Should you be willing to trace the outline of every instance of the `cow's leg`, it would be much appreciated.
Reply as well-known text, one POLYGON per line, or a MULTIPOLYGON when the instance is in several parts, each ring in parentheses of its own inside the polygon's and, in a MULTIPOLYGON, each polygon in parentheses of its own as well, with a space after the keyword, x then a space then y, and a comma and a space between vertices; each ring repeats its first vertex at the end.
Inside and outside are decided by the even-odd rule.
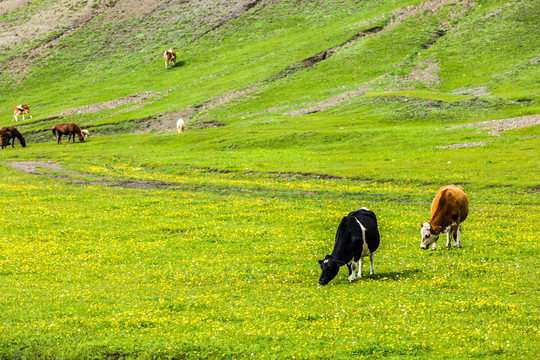
MULTIPOLYGON (((352 282, 356 280, 355 272, 358 267, 358 262, 354 262, 354 258, 351 263, 351 273, 349 277, 348 278, 349 281, 352 282)), ((361 270, 361 264, 360 266, 360 272, 361 270)))
POLYGON ((454 228, 453 224, 452 226, 451 224, 447 230, 447 237, 446 248, 450 248, 451 244, 451 240, 453 236, 454 228))
POLYGON ((374 252, 370 253, 369 258, 370 256, 370 273, 371 275, 375 275, 374 268, 374 253, 372 253, 374 252))
POLYGON ((362 278, 363 277, 363 273, 362 271, 364 263, 364 257, 361 256, 359 260, 359 261, 358 278, 362 278))
POLYGON ((460 248, 462 247, 460 243, 461 227, 461 222, 460 224, 456 226, 456 230, 454 236, 454 247, 456 248, 460 248))
POLYGON ((436 250, 437 244, 436 240, 433 244, 432 248, 430 249, 435 250, 436 250))

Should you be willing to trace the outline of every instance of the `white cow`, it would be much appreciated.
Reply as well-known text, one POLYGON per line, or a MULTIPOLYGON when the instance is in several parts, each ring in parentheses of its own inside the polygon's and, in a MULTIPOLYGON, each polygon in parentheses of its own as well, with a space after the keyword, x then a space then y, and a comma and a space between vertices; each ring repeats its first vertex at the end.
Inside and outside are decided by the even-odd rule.
POLYGON ((185 123, 183 119, 181 117, 177 122, 176 126, 177 128, 177 132, 180 133, 185 131, 185 123))

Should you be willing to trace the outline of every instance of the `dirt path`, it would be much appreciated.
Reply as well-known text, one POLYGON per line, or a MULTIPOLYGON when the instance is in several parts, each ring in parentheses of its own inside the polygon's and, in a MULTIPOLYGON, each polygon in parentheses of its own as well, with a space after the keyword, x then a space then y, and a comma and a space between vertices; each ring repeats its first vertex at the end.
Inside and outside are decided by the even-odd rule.
POLYGON ((491 130, 491 135, 500 136, 500 132, 507 130, 511 130, 535 125, 540 124, 540 114, 526 116, 513 118, 497 120, 487 121, 449 127, 446 129, 470 128, 479 127, 485 128, 491 130))
MULTIPOLYGON (((236 187, 231 187, 225 188, 221 187, 197 186, 181 183, 155 181, 133 180, 120 180, 105 176, 70 170, 63 169, 61 165, 53 162, 24 161, 3 162, 16 169, 26 173, 38 176, 43 176, 52 179, 65 181, 76 184, 96 186, 117 187, 131 189, 154 189, 181 188, 193 190, 218 191, 226 191, 245 192, 269 194, 276 197, 276 192, 272 189, 265 190, 236 187), (93 178, 93 180, 81 179, 55 174, 50 174, 42 170, 53 170, 67 175, 78 176, 83 176, 93 178)), ((300 191, 280 191, 280 193, 290 195, 296 194, 311 195, 316 195, 316 192, 300 191)))
POLYGON ((155 189, 159 188, 181 186, 182 184, 149 181, 131 180, 119 181, 106 176, 102 176, 93 174, 63 169, 61 165, 51 162, 27 161, 23 161, 19 162, 6 162, 4 163, 16 169, 29 174, 43 176, 53 179, 67 181, 72 183, 89 185, 115 187, 147 189, 155 189), (83 176, 93 178, 96 180, 87 180, 74 178, 67 176, 48 174, 42 170, 54 170, 69 175, 83 176))
MULTIPOLYGON (((117 99, 105 102, 92 104, 86 106, 78 107, 67 109, 56 115, 57 116, 63 116, 75 114, 81 114, 98 112, 107 109, 111 109, 120 107, 127 104, 135 103, 147 100, 154 97, 158 97, 153 101, 163 98, 170 90, 159 92, 153 91, 149 91, 133 94, 128 95, 117 99)), ((134 109, 131 107, 126 110, 130 111, 134 109)), ((142 106, 147 103, 144 103, 139 105, 142 106)))

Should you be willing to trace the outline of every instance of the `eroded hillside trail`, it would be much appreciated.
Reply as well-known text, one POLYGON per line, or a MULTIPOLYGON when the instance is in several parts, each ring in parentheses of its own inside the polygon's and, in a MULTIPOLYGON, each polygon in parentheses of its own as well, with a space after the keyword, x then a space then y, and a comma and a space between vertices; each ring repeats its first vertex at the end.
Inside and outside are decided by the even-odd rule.
MULTIPOLYGON (((19 23, 17 29, 4 28, 0 25, 0 44, 11 45, 24 41, 31 47, 24 55, 20 54, 8 60, 5 71, 15 78, 21 77, 36 59, 49 57, 62 39, 85 26, 94 26, 93 21, 98 17, 102 17, 112 24, 120 24, 136 16, 146 15, 149 22, 152 17, 167 13, 176 14, 167 21, 180 21, 179 14, 188 14, 193 21, 190 29, 192 36, 184 38, 184 43, 171 44, 176 48, 180 48, 218 30, 248 12, 256 13, 268 6, 278 6, 281 0, 252 0, 218 1, 202 0, 191 2, 186 0, 173 3, 160 1, 111 0, 107 1, 92 0, 85 3, 75 4, 67 0, 57 2, 48 8, 31 15, 31 21, 19 23), (59 13, 66 14, 51 22, 51 16, 59 13), (60 33, 52 28, 53 23, 63 29, 60 33), (42 39, 46 35, 54 32, 54 36, 49 35, 43 43, 42 39)), ((356 24, 358 32, 351 37, 307 58, 290 64, 269 77, 248 85, 240 89, 232 89, 201 104, 190 106, 168 113, 154 116, 155 122, 135 132, 140 133, 149 132, 166 133, 175 132, 174 124, 178 117, 183 117, 188 124, 195 116, 199 127, 221 126, 221 123, 205 123, 205 113, 239 98, 248 97, 263 87, 316 65, 331 58, 367 37, 377 37, 382 32, 388 32, 411 17, 425 12, 434 13, 440 12, 452 0, 428 0, 419 4, 400 8, 372 19, 356 24)), ((107 109, 119 109, 113 115, 147 106, 163 98, 177 89, 168 89, 161 91, 135 93, 105 102, 66 109, 56 114, 51 114, 46 118, 92 113, 107 109)), ((296 116, 323 111, 339 105, 350 98, 362 96, 371 89, 369 82, 354 89, 347 89, 324 100, 299 104, 292 108, 270 107, 263 112, 267 113, 282 112, 286 115, 296 116)), ((437 73, 438 69, 435 63, 421 63, 406 78, 396 77, 388 90, 401 87, 411 82, 420 82, 427 86, 440 83, 437 73)), ((0 4, 0 11, 7 13, 16 12, 23 5, 34 4, 33 0, 19 1, 6 0, 0 4)), ((474 3, 472 0, 463 0, 452 11, 451 19, 462 17, 474 3)), ((452 25, 448 22, 441 25, 442 29, 438 32, 425 44, 425 48, 430 47, 441 38, 452 25)), ((388 74, 370 81, 375 84, 382 78, 389 78, 388 74)), ((118 41, 124 35, 117 33, 118 41)), ((149 28, 144 31, 156 31, 149 28)), ((143 62, 149 59, 138 59, 143 62)))
MULTIPOLYGON (((179 48, 196 42, 205 36, 217 31, 249 12, 256 14, 271 6, 278 6, 282 0, 205 0, 191 1, 185 0, 176 2, 143 0, 93 0, 77 3, 70 0, 57 1, 45 9, 29 15, 29 21, 21 22, 14 28, 0 24, 0 45, 10 46, 23 41, 28 43, 28 51, 6 59, 5 75, 20 79, 35 60, 45 60, 60 46, 61 40, 83 27, 96 27, 95 21, 101 17, 115 25, 120 25, 135 17, 144 15, 148 21, 163 14, 169 14, 168 21, 177 21, 188 12, 191 20, 190 36, 172 46, 179 48), (63 29, 59 33, 53 25, 63 29), (61 13, 62 17, 51 18, 61 13)), ((453 0, 427 0, 414 5, 402 7, 354 25, 355 33, 347 39, 343 39, 307 58, 286 65, 265 78, 230 89, 201 103, 193 104, 164 113, 160 113, 140 119, 131 119, 113 123, 100 118, 84 124, 96 134, 109 135, 115 131, 114 126, 120 123, 131 123, 122 130, 138 134, 149 133, 163 134, 176 132, 176 122, 181 116, 192 129, 224 126, 223 120, 207 121, 208 115, 215 109, 243 99, 252 99, 266 87, 326 61, 366 39, 378 39, 416 15, 450 12, 439 25, 439 30, 432 33, 421 48, 428 49, 447 36, 459 18, 465 17, 475 5, 474 0, 463 0, 453 6, 453 0)), ((347 88, 337 88, 324 99, 297 103, 293 105, 272 104, 265 108, 246 114, 246 118, 271 114, 297 116, 329 110, 349 100, 362 97, 371 91, 397 91, 410 88, 416 83, 433 90, 443 83, 439 74, 439 64, 435 61, 427 59, 418 61, 408 74, 400 76, 387 73, 347 88)), ((73 115, 82 115, 108 110, 113 110, 105 116, 110 117, 149 106, 168 96, 180 91, 180 87, 153 91, 144 91, 122 96, 112 100, 65 109, 42 119, 22 124, 21 128, 40 122, 47 125, 45 129, 27 131, 34 141, 50 141, 50 121, 55 120, 60 121, 73 115)), ((538 124, 538 116, 500 120, 490 124, 493 135, 498 135, 501 131, 538 124)), ((24 5, 35 6, 36 0, 5 0, 0 2, 0 14, 16 14, 24 5)), ((470 89, 459 89, 451 93, 481 97, 489 94, 488 87, 478 87, 470 89)), ((130 37, 129 33, 116 32, 111 41, 122 41, 122 37, 130 37)), ((152 53, 136 60, 142 62, 149 61, 148 56, 159 58, 160 54, 152 53)), ((146 26, 145 31, 150 37, 156 30, 146 26)), ((531 66, 538 62, 538 58, 531 60, 531 66)), ((470 124, 461 127, 477 126, 470 124)), ((486 143, 478 143, 478 147, 486 143)))

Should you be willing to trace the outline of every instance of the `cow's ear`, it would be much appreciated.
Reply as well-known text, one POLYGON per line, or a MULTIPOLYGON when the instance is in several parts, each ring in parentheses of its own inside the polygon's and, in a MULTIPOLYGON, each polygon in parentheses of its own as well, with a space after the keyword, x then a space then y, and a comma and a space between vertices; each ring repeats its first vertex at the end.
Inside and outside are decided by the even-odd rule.
POLYGON ((420 222, 422 223, 419 224, 422 229, 424 225, 424 224, 425 223, 420 222))
POLYGON ((323 261, 324 260, 318 260, 318 263, 321 265, 323 261))

